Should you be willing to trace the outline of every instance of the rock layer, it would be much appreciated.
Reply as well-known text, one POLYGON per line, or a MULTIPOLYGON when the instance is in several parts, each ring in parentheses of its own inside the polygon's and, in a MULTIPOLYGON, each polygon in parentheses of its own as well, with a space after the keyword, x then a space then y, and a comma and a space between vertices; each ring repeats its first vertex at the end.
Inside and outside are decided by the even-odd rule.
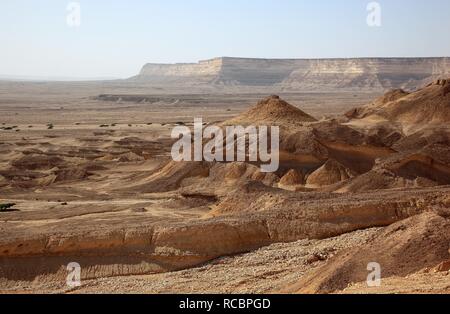
POLYGON ((284 90, 311 90, 360 89, 378 90, 396 88, 414 89, 438 77, 450 74, 450 58, 381 58, 327 59, 253 59, 224 57, 201 61, 197 63, 165 64, 146 64, 141 71, 133 80, 150 82, 154 84, 202 85, 225 86, 277 86, 284 90))

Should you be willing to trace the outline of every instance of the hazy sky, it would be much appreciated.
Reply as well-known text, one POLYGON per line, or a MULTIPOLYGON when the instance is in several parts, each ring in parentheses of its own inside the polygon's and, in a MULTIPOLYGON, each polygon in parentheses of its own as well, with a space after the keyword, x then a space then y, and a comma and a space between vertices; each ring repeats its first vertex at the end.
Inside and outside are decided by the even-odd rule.
POLYGON ((195 62, 202 59, 223 56, 274 58, 288 58, 424 56, 450 56, 450 0, 381 0, 381 27, 369 27, 367 23, 367 4, 372 1, 358 0, 138 0, 79 0, 81 11, 80 27, 72 27, 67 24, 67 5, 72 1, 60 0, 0 0, 0 75, 55 77, 127 77, 136 74, 145 62, 195 62))

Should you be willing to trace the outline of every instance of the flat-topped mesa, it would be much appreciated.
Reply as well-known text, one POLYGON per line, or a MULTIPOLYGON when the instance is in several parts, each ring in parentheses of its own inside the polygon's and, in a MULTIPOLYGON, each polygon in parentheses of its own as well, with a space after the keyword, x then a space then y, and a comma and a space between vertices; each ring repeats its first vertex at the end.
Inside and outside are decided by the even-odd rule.
POLYGON ((196 63, 160 64, 146 64, 142 69, 139 75, 132 78, 134 80, 156 84, 175 84, 179 86, 230 86, 237 87, 241 86, 264 87, 270 86, 282 90, 363 90, 382 90, 400 88, 412 90, 436 80, 436 78, 450 76, 450 58, 375 58, 331 59, 260 59, 224 57, 201 61, 196 63))
POLYGON ((165 64, 149 63, 143 66, 137 78, 143 79, 150 78, 153 76, 162 76, 171 77, 169 76, 178 77, 208 75, 215 75, 219 74, 222 68, 223 62, 222 58, 218 58, 214 59, 201 61, 197 63, 187 63, 165 64))

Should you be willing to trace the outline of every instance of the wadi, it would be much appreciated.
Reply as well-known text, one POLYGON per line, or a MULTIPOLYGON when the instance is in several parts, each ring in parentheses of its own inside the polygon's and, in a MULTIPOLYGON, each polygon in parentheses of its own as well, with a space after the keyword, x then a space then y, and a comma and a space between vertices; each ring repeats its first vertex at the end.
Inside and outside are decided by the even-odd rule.
POLYGON ((0 82, 0 292, 11 293, 450 293, 450 76, 447 58, 267 61, 250 59, 223 58, 192 65, 145 65, 139 75, 127 80, 92 82, 0 82), (80 265, 80 285, 67 286, 67 264, 80 265), (249 134, 260 135, 267 131, 265 141, 248 141, 249 134), (227 136, 226 129, 238 125, 244 132, 227 136), (377 278, 371 265, 379 265, 381 278, 377 278), (367 283, 371 276, 382 284, 367 283), (234 147, 227 158, 227 148, 234 147), (197 116, 203 119, 194 125, 197 116))

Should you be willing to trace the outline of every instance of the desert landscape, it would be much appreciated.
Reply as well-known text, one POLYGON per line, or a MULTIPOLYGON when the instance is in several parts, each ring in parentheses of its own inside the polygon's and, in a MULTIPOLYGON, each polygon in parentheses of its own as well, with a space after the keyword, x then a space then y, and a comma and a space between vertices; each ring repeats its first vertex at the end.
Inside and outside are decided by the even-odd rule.
POLYGON ((145 65, 137 76, 124 80, 78 82, 0 81, 0 293, 450 293, 450 59, 445 58, 281 60, 230 58, 218 58, 194 64, 145 65), (274 173, 262 173, 257 162, 174 162, 171 157, 171 131, 176 126, 192 126, 195 118, 201 117, 206 125, 278 126, 280 130, 280 168, 274 173), (81 287, 67 287, 67 265, 74 261, 81 266, 81 287), (366 284, 370 262, 381 265, 382 284, 373 288, 366 284))

